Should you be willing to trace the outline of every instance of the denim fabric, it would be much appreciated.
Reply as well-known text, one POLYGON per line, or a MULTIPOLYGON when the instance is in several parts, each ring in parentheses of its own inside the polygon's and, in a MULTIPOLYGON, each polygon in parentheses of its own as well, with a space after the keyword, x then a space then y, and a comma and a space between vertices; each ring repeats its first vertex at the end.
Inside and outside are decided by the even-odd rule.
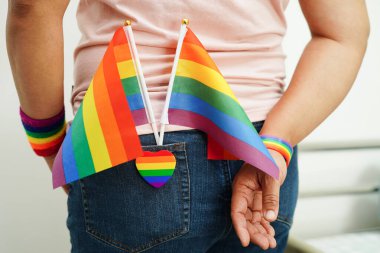
MULTIPOLYGON (((158 252, 168 253, 173 252, 205 252, 209 253, 232 252, 283 252, 286 246, 289 230, 292 224, 298 193, 297 147, 288 170, 287 178, 281 188, 280 197, 280 209, 278 219, 272 223, 276 231, 277 248, 264 251, 252 244, 245 249, 241 246, 232 226, 230 215, 231 187, 233 178, 243 163, 243 161, 207 160, 207 137, 203 132, 196 130, 166 132, 164 146, 155 146, 153 134, 139 136, 144 150, 157 151, 163 149, 169 150, 176 156, 177 164, 173 176, 166 185, 158 189, 153 188, 142 179, 136 169, 134 161, 122 164, 105 171, 71 183, 68 199, 68 211, 67 224, 70 234, 73 253, 88 253, 145 252, 149 253, 158 252)), ((264 122, 257 122, 253 124, 259 132, 264 122)))

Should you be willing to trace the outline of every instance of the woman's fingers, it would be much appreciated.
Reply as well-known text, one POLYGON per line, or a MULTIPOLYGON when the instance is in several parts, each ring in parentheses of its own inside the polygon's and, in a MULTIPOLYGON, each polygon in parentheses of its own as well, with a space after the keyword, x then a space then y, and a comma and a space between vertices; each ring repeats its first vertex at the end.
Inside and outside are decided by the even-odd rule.
POLYGON ((280 183, 277 179, 276 180, 268 175, 264 174, 262 174, 263 179, 263 183, 261 184, 262 190, 262 196, 263 202, 262 200, 263 210, 264 216, 267 221, 273 221, 277 219, 278 212, 279 206, 280 183))
POLYGON ((261 222, 262 225, 270 236, 274 237, 275 235, 275 231, 271 224, 267 221, 264 218, 261 222))
POLYGON ((269 235, 266 230, 261 223, 262 222, 257 222, 253 223, 249 222, 248 225, 248 229, 250 237, 250 241, 254 244, 260 247, 265 250, 269 248, 273 248, 276 247, 276 242, 273 236, 269 235))
POLYGON ((262 217, 262 192, 260 191, 254 191, 252 204, 250 207, 253 212, 253 220, 256 221, 261 221, 262 217))
POLYGON ((250 241, 250 236, 248 232, 246 215, 247 213, 248 207, 253 196, 249 196, 251 195, 247 189, 243 186, 239 185, 233 191, 231 202, 231 217, 233 225, 237 235, 241 242, 244 247, 248 246, 250 241))
MULTIPOLYGON (((274 238, 274 231, 269 223, 263 223, 264 220, 263 213, 269 207, 267 199, 268 194, 274 194, 276 191, 275 182, 270 181, 266 186, 266 182, 261 182, 264 178, 256 168, 247 165, 242 167, 234 179, 231 203, 231 217, 234 228, 239 239, 244 247, 248 246, 250 242, 254 243, 263 249, 273 248, 276 246, 276 242, 274 238)), ((272 207, 276 211, 276 206, 272 207)))

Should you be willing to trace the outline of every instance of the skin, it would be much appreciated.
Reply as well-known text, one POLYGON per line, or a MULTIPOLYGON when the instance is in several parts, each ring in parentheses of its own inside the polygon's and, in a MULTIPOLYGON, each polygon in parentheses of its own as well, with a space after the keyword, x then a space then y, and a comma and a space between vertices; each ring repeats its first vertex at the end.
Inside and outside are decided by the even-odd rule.
MULTIPOLYGON (((303 52, 288 88, 282 97, 269 114, 260 133, 279 137, 288 141, 294 146, 303 139, 334 111, 348 93, 353 84, 365 53, 369 32, 369 22, 365 2, 360 0, 321 0, 317 1, 303 0, 299 3, 310 28, 312 37, 303 52)), ((268 222, 276 220, 279 208, 279 195, 280 187, 286 178, 286 169, 283 158, 276 151, 271 152, 282 174, 279 180, 274 179, 245 163, 234 179, 231 214, 234 227, 243 246, 248 246, 250 241, 264 249, 275 247, 274 239, 270 229, 263 230, 264 226, 268 222), (249 219, 251 210, 255 210, 255 217, 253 221, 249 219), (274 216, 266 216, 270 210, 274 212, 274 216)))
MULTIPOLYGON (((294 146, 303 139, 334 111, 348 93, 355 79, 366 49, 369 32, 369 22, 364 0, 339 0, 321 0, 317 1, 299 0, 301 7, 309 26, 312 37, 304 50, 288 88, 280 100, 268 115, 261 133, 276 136, 286 140, 294 146)), ((7 49, 21 108, 31 117, 39 119, 51 117, 59 112, 63 106, 63 39, 62 18, 70 0, 8 0, 9 6, 7 22, 7 49)), ((248 246, 250 242, 264 249, 273 248, 277 245, 274 236, 275 232, 270 222, 276 220, 279 208, 279 191, 286 177, 286 166, 283 157, 275 151, 270 151, 280 170, 280 179, 276 180, 248 164, 244 164, 234 179, 231 207, 231 216, 235 230, 243 246, 248 246)), ((50 169, 55 156, 45 158, 50 169)))

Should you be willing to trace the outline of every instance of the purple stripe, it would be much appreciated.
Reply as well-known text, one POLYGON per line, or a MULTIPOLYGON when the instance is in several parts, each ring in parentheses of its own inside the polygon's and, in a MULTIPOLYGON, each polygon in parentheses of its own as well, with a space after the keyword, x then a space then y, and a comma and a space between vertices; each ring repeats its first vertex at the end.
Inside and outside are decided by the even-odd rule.
POLYGON ((44 127, 49 126, 55 124, 61 120, 65 117, 65 109, 63 108, 59 113, 52 117, 45 119, 34 119, 30 117, 22 111, 21 106, 19 112, 20 112, 21 120, 26 124, 32 127, 44 127))
POLYGON ((148 123, 147 114, 146 116, 145 108, 140 109, 131 111, 134 122, 136 126, 143 125, 148 123))
POLYGON ((43 133, 48 132, 55 130, 59 128, 63 128, 64 126, 65 118, 62 118, 58 121, 53 123, 53 124, 45 126, 34 126, 30 125, 23 121, 22 122, 23 125, 25 129, 31 132, 39 133, 43 133))
POLYGON ((189 127, 196 128, 210 135, 224 148, 229 152, 240 159, 246 162, 263 171, 273 177, 277 179, 279 178, 279 170, 275 163, 254 147, 249 145, 246 143, 237 139, 226 133, 216 126, 212 121, 207 118, 195 113, 189 111, 174 109, 169 109, 169 123, 189 127))
POLYGON ((156 182, 154 183, 148 183, 151 185, 156 188, 159 188, 163 186, 166 182, 156 182))
POLYGON ((54 189, 61 186, 66 184, 66 180, 65 179, 63 166, 62 155, 62 146, 63 146, 62 144, 55 158, 53 165, 52 173, 53 183, 53 189, 54 189))

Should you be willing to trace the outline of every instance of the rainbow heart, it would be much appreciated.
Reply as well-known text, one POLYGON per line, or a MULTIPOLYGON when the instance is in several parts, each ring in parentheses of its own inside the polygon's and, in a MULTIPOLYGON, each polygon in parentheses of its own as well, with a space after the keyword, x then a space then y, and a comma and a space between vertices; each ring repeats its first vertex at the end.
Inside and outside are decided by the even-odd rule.
POLYGON ((146 182, 155 188, 159 188, 163 186, 172 176, 174 172, 176 165, 176 159, 174 155, 170 151, 166 150, 161 150, 158 152, 143 151, 143 156, 136 158, 136 165, 137 169, 146 182))

